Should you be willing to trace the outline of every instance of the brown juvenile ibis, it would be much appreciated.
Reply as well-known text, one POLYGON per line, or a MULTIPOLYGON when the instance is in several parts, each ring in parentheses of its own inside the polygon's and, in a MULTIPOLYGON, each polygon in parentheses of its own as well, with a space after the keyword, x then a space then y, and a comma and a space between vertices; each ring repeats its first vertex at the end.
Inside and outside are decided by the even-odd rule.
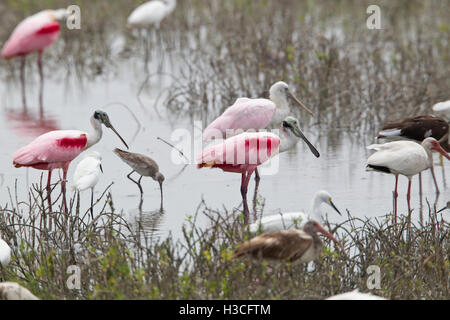
MULTIPOLYGON (((377 139, 384 139, 392 141, 395 140, 412 140, 420 143, 426 138, 431 137, 436 139, 445 151, 450 152, 450 145, 448 144, 449 126, 448 122, 444 119, 440 117, 432 115, 420 115, 418 116, 410 117, 387 123, 379 133, 377 139)), ((436 189, 436 192, 439 193, 439 190, 434 171, 433 164, 430 168, 436 189)), ((443 158, 440 154, 441 165, 443 166, 443 158)), ((421 173, 419 176, 421 182, 421 173)))
POLYGON ((345 249, 332 234, 327 231, 318 221, 310 220, 305 225, 302 230, 294 229, 271 232, 264 233, 240 245, 235 251, 232 258, 237 258, 245 255, 249 255, 254 258, 259 259, 264 259, 277 261, 300 262, 302 263, 309 262, 318 258, 322 250, 322 241, 317 233, 318 231, 336 243, 342 250, 345 255, 345 249))

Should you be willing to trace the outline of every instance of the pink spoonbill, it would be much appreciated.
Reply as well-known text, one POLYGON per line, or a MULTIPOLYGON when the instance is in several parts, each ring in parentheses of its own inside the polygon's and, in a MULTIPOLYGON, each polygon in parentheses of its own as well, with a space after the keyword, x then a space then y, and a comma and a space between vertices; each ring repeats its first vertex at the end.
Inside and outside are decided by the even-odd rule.
MULTIPOLYGON (((290 114, 289 99, 293 100, 311 115, 313 116, 312 111, 305 106, 291 91, 285 82, 279 81, 272 85, 269 92, 269 99, 257 98, 259 99, 238 98, 234 104, 226 109, 224 113, 212 122, 203 132, 203 140, 208 141, 214 138, 228 138, 232 136, 248 130, 256 131, 270 127, 278 127, 283 120, 290 114)), ((259 175, 256 169, 255 175, 257 180, 259 180, 259 175)))
POLYGON ((15 152, 13 156, 13 164, 16 168, 25 167, 31 167, 40 170, 48 170, 47 190, 48 196, 48 203, 51 211, 51 200, 50 196, 51 190, 50 184, 52 170, 61 168, 63 171, 62 190, 65 209, 67 209, 65 196, 67 172, 71 161, 84 151, 99 142, 102 136, 102 124, 111 129, 120 139, 128 149, 128 146, 112 125, 107 114, 97 109, 91 117, 90 121, 93 128, 94 129, 92 133, 76 130, 61 130, 48 132, 38 137, 28 145, 15 152))
POLYGON ((248 224, 249 216, 249 212, 247 202, 247 188, 251 176, 258 166, 265 162, 277 154, 288 150, 294 147, 300 138, 303 139, 315 156, 319 157, 320 155, 316 148, 310 143, 298 126, 298 120, 290 116, 282 122, 280 136, 267 132, 245 132, 227 139, 213 146, 206 148, 197 159, 198 168, 206 167, 219 168, 226 172, 233 172, 241 174, 241 192, 244 208, 245 224, 248 224))
POLYGON ((430 137, 423 140, 421 144, 410 141, 398 141, 381 144, 372 144, 366 148, 377 151, 368 158, 367 163, 366 171, 376 171, 395 175, 394 206, 395 225, 397 222, 397 199, 398 195, 397 190, 399 174, 406 176, 409 180, 407 196, 408 207, 408 211, 411 212, 410 205, 410 194, 412 177, 417 174, 431 167, 432 165, 432 150, 439 152, 448 159, 450 158, 446 151, 442 148, 436 139, 430 137))
POLYGON ((16 27, 7 41, 4 45, 1 54, 2 58, 7 59, 18 57, 22 57, 21 70, 22 97, 24 106, 26 106, 25 95, 25 65, 26 55, 34 52, 38 52, 38 68, 41 81, 40 95, 41 107, 42 105, 43 75, 42 64, 42 57, 43 51, 54 43, 57 39, 60 33, 60 26, 58 21, 67 19, 69 15, 69 11, 65 9, 59 9, 57 10, 45 10, 28 17, 20 23, 16 27))

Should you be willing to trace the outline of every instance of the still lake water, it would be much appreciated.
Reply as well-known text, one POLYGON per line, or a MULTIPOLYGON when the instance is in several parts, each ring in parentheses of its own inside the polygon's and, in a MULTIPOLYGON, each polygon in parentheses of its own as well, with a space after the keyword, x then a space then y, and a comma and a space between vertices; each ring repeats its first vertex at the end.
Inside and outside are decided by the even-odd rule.
MULTIPOLYGON (((172 162, 171 158, 175 151, 157 139, 158 136, 174 144, 171 135, 175 129, 184 129, 193 132, 191 119, 179 117, 174 120, 161 102, 157 107, 160 118, 154 111, 153 105, 160 92, 171 85, 170 78, 162 76, 151 78, 141 96, 142 100, 147 107, 145 112, 138 102, 137 93, 146 76, 143 70, 142 61, 121 62, 113 77, 80 83, 75 77, 63 78, 64 66, 59 70, 51 70, 44 64, 46 78, 44 94, 44 119, 39 121, 38 110, 38 75, 28 72, 27 93, 28 113, 25 117, 22 111, 21 93, 19 82, 0 82, 0 135, 3 139, 0 154, 0 199, 2 206, 9 201, 8 188, 12 189, 17 178, 19 198, 25 200, 27 191, 31 184, 37 182, 42 171, 22 168, 17 169, 12 166, 12 155, 14 151, 32 141, 34 137, 49 130, 64 129, 90 130, 89 119, 95 109, 103 109, 109 114, 112 124, 129 144, 131 151, 145 154, 156 160, 166 178, 164 185, 164 214, 158 214, 160 196, 158 184, 150 178, 143 178, 144 200, 142 221, 149 231, 156 231, 159 236, 171 232, 176 238, 181 236, 181 227, 188 215, 193 215, 202 199, 213 209, 225 207, 229 210, 241 206, 240 175, 223 172, 219 169, 197 169, 194 164, 188 165, 182 173, 178 175, 183 166, 172 162), (131 113, 116 102, 126 104, 138 118, 141 126, 135 137, 137 125, 131 113)), ((365 162, 370 153, 363 142, 353 142, 344 133, 341 139, 329 140, 326 132, 319 133, 317 127, 306 127, 303 131, 321 153, 321 158, 316 159, 301 141, 296 148, 280 156, 280 170, 276 175, 262 176, 258 195, 265 203, 264 214, 304 210, 309 212, 311 199, 318 190, 324 189, 330 192, 337 207, 344 213, 343 217, 338 216, 331 208, 323 206, 332 223, 346 220, 345 209, 357 217, 380 217, 392 211, 393 176, 365 171, 365 162)), ((139 191, 136 185, 125 177, 132 170, 111 151, 116 147, 124 148, 118 138, 108 129, 104 128, 103 139, 91 149, 102 153, 104 173, 96 189, 97 198, 112 181, 112 194, 115 208, 131 221, 138 217, 139 191)), ((431 174, 426 172, 423 179, 423 189, 424 219, 429 218, 425 198, 434 206, 436 196, 431 174)), ((438 210, 450 199, 448 185, 444 188, 441 168, 437 166, 436 171, 441 190, 437 204, 438 210)), ((420 206, 418 179, 414 177, 411 202, 414 220, 418 218, 420 206)), ((407 210, 406 197, 407 179, 401 176, 399 186, 399 214, 405 214, 407 210)), ((75 167, 82 156, 72 162, 68 175, 70 188, 75 167)), ((87 210, 90 204, 89 191, 82 195, 82 206, 87 210)), ((253 178, 249 186, 249 205, 252 209, 254 184, 253 178)), ((148 67, 155 71, 158 65, 152 62, 148 67)), ((446 171, 450 172, 450 163, 445 161, 446 171)), ((443 216, 448 220, 450 214, 446 211, 443 216)), ((206 223, 206 218, 200 218, 199 223, 206 223)), ((36 57, 32 56, 30 60, 34 65, 36 57)), ((58 174, 53 174, 54 183, 58 174)))

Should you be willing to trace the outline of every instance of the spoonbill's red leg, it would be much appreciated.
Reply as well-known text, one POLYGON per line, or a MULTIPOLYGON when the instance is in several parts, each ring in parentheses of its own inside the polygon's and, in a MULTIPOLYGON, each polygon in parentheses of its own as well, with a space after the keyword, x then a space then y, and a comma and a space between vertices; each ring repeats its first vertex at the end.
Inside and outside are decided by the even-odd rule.
POLYGON ((39 101, 40 105, 40 115, 42 118, 43 114, 43 93, 44 79, 42 63, 42 56, 43 52, 39 50, 38 55, 38 67, 40 79, 39 101))
POLYGON ((49 207, 49 211, 51 212, 52 210, 51 193, 51 178, 52 170, 48 170, 48 177, 46 191, 47 189, 47 199, 49 207))
POLYGON ((24 110, 26 110, 27 106, 26 107, 26 102, 25 83, 25 70, 26 60, 26 56, 24 55, 21 60, 20 75, 21 86, 22 92, 22 101, 24 110))
POLYGON ((397 191, 398 183, 398 175, 395 175, 395 184, 394 197, 394 220, 395 226, 397 223, 397 199, 398 195, 397 191))

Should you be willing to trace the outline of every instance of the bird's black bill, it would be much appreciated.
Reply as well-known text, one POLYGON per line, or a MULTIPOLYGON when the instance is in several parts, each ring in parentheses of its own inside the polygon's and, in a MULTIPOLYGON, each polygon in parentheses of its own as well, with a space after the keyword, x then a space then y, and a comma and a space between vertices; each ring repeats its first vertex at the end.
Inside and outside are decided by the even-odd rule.
POLYGON ((120 139, 126 147, 128 150, 129 148, 126 142, 125 141, 115 129, 110 123, 109 127, 120 139))
POLYGON ((331 200, 330 201, 329 200, 330 204, 335 211, 340 215, 342 216, 341 212, 340 212, 331 200))
MULTIPOLYGON (((310 149, 311 151, 317 158, 320 157, 320 153, 318 151, 309 141, 297 125, 292 125, 292 126, 288 124, 288 125, 294 134, 295 135, 300 138, 303 139, 310 149)), ((283 122, 283 126, 285 126, 285 122, 283 122)))
POLYGON ((102 173, 104 173, 102 165, 100 163, 100 169, 102 173))

